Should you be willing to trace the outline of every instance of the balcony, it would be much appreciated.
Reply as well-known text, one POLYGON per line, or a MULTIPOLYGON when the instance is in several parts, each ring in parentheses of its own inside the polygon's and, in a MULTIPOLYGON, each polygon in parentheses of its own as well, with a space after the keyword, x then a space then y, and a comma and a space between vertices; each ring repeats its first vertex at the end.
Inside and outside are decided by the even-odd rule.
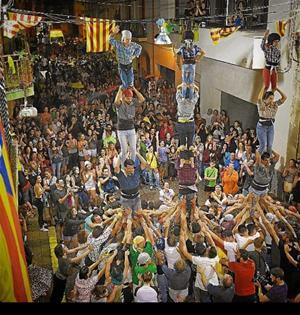
POLYGON ((3 64, 4 70, 4 75, 6 88, 6 92, 7 100, 10 101, 22 98, 27 97, 34 95, 33 79, 32 62, 29 54, 25 53, 19 53, 21 54, 3 55, 1 58, 3 64))

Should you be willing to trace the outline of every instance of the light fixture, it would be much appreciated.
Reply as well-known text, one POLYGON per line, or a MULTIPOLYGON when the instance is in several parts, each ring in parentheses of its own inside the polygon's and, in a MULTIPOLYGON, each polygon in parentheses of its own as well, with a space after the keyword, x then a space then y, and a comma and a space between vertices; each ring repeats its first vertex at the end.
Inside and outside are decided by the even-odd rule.
POLYGON ((157 21, 156 23, 160 30, 160 33, 156 36, 154 40, 155 44, 160 45, 171 45, 172 43, 172 42, 167 33, 166 28, 166 24, 164 19, 162 18, 158 20, 157 21))

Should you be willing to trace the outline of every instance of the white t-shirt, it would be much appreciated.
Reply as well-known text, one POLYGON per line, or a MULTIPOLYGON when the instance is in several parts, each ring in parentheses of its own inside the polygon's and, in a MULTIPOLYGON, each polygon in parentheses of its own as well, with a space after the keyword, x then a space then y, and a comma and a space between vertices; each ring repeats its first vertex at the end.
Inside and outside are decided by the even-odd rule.
POLYGON ((236 260, 236 254, 238 247, 236 242, 228 242, 224 241, 224 248, 227 252, 227 254, 229 262, 235 262, 236 260))
POLYGON ((180 259, 181 257, 177 250, 177 243, 175 247, 170 247, 167 243, 167 238, 165 238, 165 247, 164 251, 165 253, 168 266, 168 268, 173 269, 174 269, 174 265, 176 261, 180 259))
POLYGON ((137 291, 136 296, 136 302, 139 303, 157 303, 158 301, 158 296, 156 290, 155 290, 149 286, 143 286, 137 291))
MULTIPOLYGON (((245 243, 249 240, 254 240, 260 236, 259 232, 256 233, 256 234, 252 236, 248 236, 246 237, 239 234, 235 234, 235 238, 237 242, 238 246, 239 249, 243 247, 245 243)), ((248 251, 253 251, 255 250, 254 245, 253 243, 249 245, 245 248, 248 251)))
MULTIPOLYGON (((218 255, 214 258, 202 257, 196 256, 192 256, 192 261, 196 266, 200 266, 204 268, 204 272, 207 279, 208 280, 214 285, 219 285, 219 282, 217 274, 214 269, 213 269, 219 261, 218 255)), ((195 287, 199 288, 204 291, 207 291, 202 282, 201 275, 199 272, 197 272, 195 284, 195 287)))

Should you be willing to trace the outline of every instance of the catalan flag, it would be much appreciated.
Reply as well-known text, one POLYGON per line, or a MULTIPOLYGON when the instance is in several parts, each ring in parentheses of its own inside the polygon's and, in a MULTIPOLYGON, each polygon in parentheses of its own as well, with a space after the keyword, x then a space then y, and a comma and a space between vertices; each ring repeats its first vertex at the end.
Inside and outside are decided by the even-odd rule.
POLYGON ((212 39, 214 45, 216 45, 218 44, 220 39, 226 37, 227 37, 232 34, 236 32, 240 27, 241 26, 228 26, 230 27, 218 28, 214 28, 210 30, 211 39, 212 39))
POLYGON ((32 302, 31 291, 27 270, 24 248, 18 214, 16 204, 16 194, 13 183, 7 147, 6 145, 4 129, 0 120, 0 123, 0 201, 0 302, 32 302))
POLYGON ((95 53, 99 52, 103 52, 111 50, 111 46, 109 43, 109 35, 115 27, 115 21, 93 18, 86 18, 86 51, 95 53))
POLYGON ((8 15, 8 20, 6 20, 5 19, 3 29, 4 27, 3 34, 5 37, 12 38, 21 30, 35 26, 42 20, 42 17, 37 17, 39 16, 21 14, 17 13, 9 12, 8 15))

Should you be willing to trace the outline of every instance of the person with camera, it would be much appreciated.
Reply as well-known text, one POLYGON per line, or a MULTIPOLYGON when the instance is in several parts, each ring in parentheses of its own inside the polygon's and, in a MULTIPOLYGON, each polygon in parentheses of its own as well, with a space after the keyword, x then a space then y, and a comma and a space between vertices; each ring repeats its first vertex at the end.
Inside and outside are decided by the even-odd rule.
POLYGON ((276 268, 271 269, 270 273, 271 275, 271 280, 273 285, 263 283, 259 280, 255 283, 258 287, 258 298, 260 303, 264 303, 268 302, 275 303, 287 303, 288 286, 287 285, 284 280, 284 271, 280 268, 276 267, 276 268), (262 288, 264 287, 267 291, 266 295, 262 293, 262 288))

